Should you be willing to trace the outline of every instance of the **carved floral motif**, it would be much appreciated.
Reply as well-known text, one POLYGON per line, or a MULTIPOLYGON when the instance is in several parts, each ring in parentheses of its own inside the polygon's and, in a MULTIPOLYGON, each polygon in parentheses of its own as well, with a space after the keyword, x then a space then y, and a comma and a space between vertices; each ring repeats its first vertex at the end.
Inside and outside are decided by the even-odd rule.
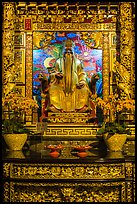
POLYGON ((2 38, 2 42, 3 46, 2 55, 3 77, 2 76, 3 88, 3 94, 5 95, 9 93, 14 85, 12 83, 15 79, 14 72, 15 74, 14 59, 14 26, 15 18, 14 3, 12 2, 6 2, 4 3, 3 4, 3 24, 2 31, 3 29, 2 38))
POLYGON ((132 57, 133 40, 132 23, 132 6, 130 2, 122 2, 120 5, 120 44, 120 61, 119 70, 122 66, 122 72, 120 72, 120 79, 118 79, 121 83, 118 82, 118 87, 120 83, 121 95, 121 97, 126 97, 131 98, 132 93, 131 92, 131 83, 132 77, 131 79, 132 61, 131 63, 132 57), (129 78, 127 79, 123 78, 123 74, 125 74, 129 78), (124 71, 123 70, 124 68, 124 71))
POLYGON ((44 183, 28 183, 12 182, 11 185, 11 202, 66 202, 64 201, 73 202, 125 202, 125 183, 123 182, 111 182, 89 183, 91 182, 86 183, 82 182, 80 183, 77 182, 73 183, 66 183, 68 182, 62 183, 61 182, 55 183, 57 182, 51 183, 48 182, 44 183))
POLYGON ((109 94, 109 34, 108 32, 104 32, 103 35, 104 35, 103 50, 103 94, 104 98, 108 96, 109 94))
MULTIPOLYGON (((37 164, 30 164, 32 165, 25 164, 19 165, 14 164, 12 165, 11 166, 11 178, 30 178, 35 179, 33 178, 46 179, 52 179, 50 178, 59 179, 80 179, 100 179, 104 178, 106 179, 119 178, 123 178, 125 177, 124 168, 124 164, 120 164, 114 165, 115 164, 103 165, 94 165, 86 164, 78 165, 70 164, 72 165, 66 164, 67 165, 61 164, 63 165, 57 164, 59 165, 37 164)), ((8 176, 7 174, 4 176, 8 176)))

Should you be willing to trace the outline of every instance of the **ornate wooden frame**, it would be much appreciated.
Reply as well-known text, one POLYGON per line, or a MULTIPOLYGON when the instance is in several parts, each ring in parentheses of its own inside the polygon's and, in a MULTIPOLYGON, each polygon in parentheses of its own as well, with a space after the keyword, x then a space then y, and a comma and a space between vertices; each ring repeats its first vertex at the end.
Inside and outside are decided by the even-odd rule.
MULTIPOLYGON (((45 31, 49 32, 58 31, 74 31, 87 32, 91 31, 95 33, 96 32, 101 32, 102 36, 103 62, 103 96, 106 97, 110 94, 109 86, 110 88, 110 49, 111 41, 109 33, 112 32, 114 33, 119 32, 120 36, 120 64, 126 67, 131 79, 134 72, 133 69, 134 69, 133 40, 132 36, 134 35, 133 26, 133 18, 132 7, 134 7, 134 4, 127 2, 122 2, 118 4, 114 5, 109 2, 105 5, 100 3, 92 4, 87 3, 81 5, 78 3, 72 4, 64 3, 62 4, 54 3, 30 2, 29 3, 23 2, 4 2, 3 5, 3 54, 2 58, 3 62, 2 67, 3 65, 3 95, 8 83, 15 81, 14 76, 8 79, 6 72, 11 70, 11 65, 14 64, 14 37, 16 32, 24 32, 26 35, 25 49, 26 51, 25 55, 26 55, 25 63, 26 67, 26 96, 32 97, 32 62, 33 58, 32 54, 33 36, 33 31, 45 31), (105 22, 111 13, 111 22, 107 23, 105 22), (25 19, 29 19, 29 21, 25 21, 25 19)), ((31 122, 33 116, 28 116, 27 120, 31 122)), ((13 70, 16 72, 17 70, 13 70)))

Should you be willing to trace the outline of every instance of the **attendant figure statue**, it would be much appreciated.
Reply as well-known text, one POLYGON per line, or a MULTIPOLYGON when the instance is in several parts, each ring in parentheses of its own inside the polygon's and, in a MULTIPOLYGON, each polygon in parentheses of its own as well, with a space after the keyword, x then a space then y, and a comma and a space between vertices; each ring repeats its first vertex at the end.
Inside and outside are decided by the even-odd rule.
POLYGON ((48 79, 41 74, 40 73, 38 77, 41 83, 41 93, 42 101, 41 99, 42 112, 41 110, 42 114, 40 118, 40 122, 42 122, 43 118, 48 117, 48 110, 49 96, 48 92, 49 88, 48 79))

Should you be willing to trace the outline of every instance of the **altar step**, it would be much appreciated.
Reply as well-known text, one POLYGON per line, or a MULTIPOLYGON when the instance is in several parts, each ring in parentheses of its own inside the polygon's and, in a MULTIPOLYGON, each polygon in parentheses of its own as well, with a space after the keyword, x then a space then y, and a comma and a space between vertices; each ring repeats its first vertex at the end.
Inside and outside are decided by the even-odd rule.
POLYGON ((33 145, 35 146, 36 145, 42 146, 44 142, 48 143, 47 142, 56 144, 57 142, 59 143, 63 141, 66 142, 66 146, 68 144, 73 146, 75 142, 75 144, 84 144, 88 145, 94 142, 98 141, 101 136, 97 136, 96 131, 97 133, 98 127, 99 129, 98 125, 85 124, 63 123, 65 124, 57 123, 58 124, 52 123, 43 123, 45 122, 41 123, 33 124, 33 126, 31 126, 31 130, 32 130, 37 133, 28 137, 27 144, 25 145, 29 147, 33 145))
POLYGON ((69 112, 65 113, 55 113, 49 112, 48 114, 48 118, 43 118, 43 122, 46 121, 44 122, 57 123, 55 124, 60 123, 69 123, 67 124, 71 123, 76 124, 82 123, 84 124, 89 122, 94 123, 98 123, 98 121, 97 117, 94 116, 94 115, 87 113, 70 113, 72 112, 68 113, 69 112))
POLYGON ((48 124, 47 127, 46 131, 44 131, 43 138, 43 140, 50 140, 48 139, 57 140, 83 140, 87 139, 90 140, 97 137, 96 133, 98 129, 98 125, 80 124, 66 123, 62 124, 58 123, 59 124, 48 124))
MULTIPOLYGON (((79 144, 90 144, 93 142, 97 142, 101 141, 102 138, 103 137, 96 134, 99 127, 98 125, 88 124, 80 124, 66 123, 62 124, 58 123, 57 124, 53 123, 48 123, 42 122, 44 123, 39 123, 31 125, 30 128, 32 130, 37 133, 28 137, 27 142, 24 148, 28 148, 32 145, 35 145, 40 144, 44 142, 49 141, 49 143, 53 142, 52 143, 56 144, 57 140, 60 144, 61 141, 67 141, 70 145, 72 144, 73 146, 76 141, 78 145, 79 144)), ((125 146, 134 146, 135 136, 135 128, 132 124, 130 127, 132 131, 131 135, 128 136, 125 146)))

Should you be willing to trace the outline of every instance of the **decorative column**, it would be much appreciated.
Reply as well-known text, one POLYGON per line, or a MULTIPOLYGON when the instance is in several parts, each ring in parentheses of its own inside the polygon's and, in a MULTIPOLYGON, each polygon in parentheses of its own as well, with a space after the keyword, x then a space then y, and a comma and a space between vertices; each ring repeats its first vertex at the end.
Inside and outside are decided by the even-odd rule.
MULTIPOLYGON (((32 31, 28 31, 26 34, 26 96, 32 98, 32 78, 33 62, 33 57, 32 59, 33 54, 32 39, 32 31)), ((27 123, 31 123, 32 121, 32 111, 30 111, 26 116, 26 121, 27 123)))
MULTIPOLYGON (((133 57, 134 59, 133 50, 133 41, 134 35, 133 30, 132 7, 132 3, 130 2, 121 2, 120 7, 120 17, 119 22, 120 20, 120 61, 119 72, 121 77, 119 81, 119 87, 122 88, 121 94, 120 96, 122 100, 122 98, 126 98, 130 99, 133 97, 134 97, 133 91, 133 87, 132 80, 134 76, 133 69, 134 64, 133 63, 133 57)), ((128 122, 132 124, 134 121, 134 111, 130 113, 125 113, 125 117, 128 122)))
MULTIPOLYGON (((109 95, 109 85, 110 87, 109 80, 109 70, 110 62, 109 64, 110 59, 109 52, 109 32, 103 32, 103 58, 102 56, 103 62, 103 68, 102 72, 103 78, 103 99, 106 99, 109 95)), ((104 115, 109 115, 109 113, 105 111, 104 110, 104 115)), ((106 121, 108 118, 107 116, 106 121)))
MULTIPOLYGON (((124 87, 128 90, 123 92, 125 92, 125 96, 128 97, 132 95, 131 91, 132 89, 131 84, 131 80, 132 64, 132 52, 133 42, 132 25, 132 6, 130 2, 121 2, 120 7, 120 64, 122 68, 123 66, 125 70, 122 69, 124 73, 123 77, 121 77, 122 79, 123 87, 124 87), (127 74, 124 74, 125 73, 127 74)), ((122 72, 121 70, 121 74, 122 76, 122 72)))
POLYGON ((121 30, 120 37, 120 54, 121 64, 125 66, 129 72, 131 69, 131 62, 132 44, 132 37, 133 39, 132 32, 132 10, 131 3, 127 2, 122 2, 120 6, 120 32, 121 30))
POLYGON ((14 58, 14 32, 15 14, 15 2, 3 2, 3 14, 2 33, 2 80, 3 88, 2 86, 3 91, 3 93, 2 91, 3 96, 7 95, 12 89, 14 86, 15 75, 14 58))
POLYGON ((102 71, 103 77, 103 98, 106 99, 104 98, 108 97, 109 93, 109 70, 110 62, 109 64, 110 59, 109 52, 109 32, 104 32, 103 35, 104 36, 103 41, 103 71, 102 69, 103 73, 102 71))

